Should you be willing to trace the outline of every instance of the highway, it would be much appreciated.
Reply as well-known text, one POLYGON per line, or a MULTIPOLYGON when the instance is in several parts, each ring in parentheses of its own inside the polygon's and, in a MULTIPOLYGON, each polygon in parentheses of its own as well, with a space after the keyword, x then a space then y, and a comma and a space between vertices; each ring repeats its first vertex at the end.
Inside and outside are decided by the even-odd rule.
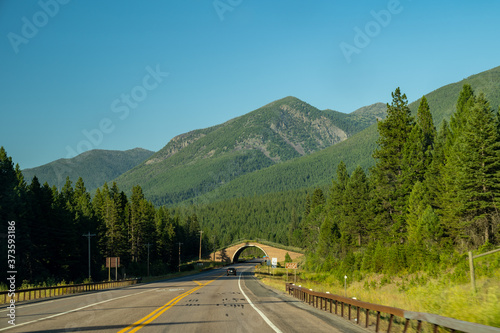
POLYGON ((314 309, 291 297, 282 293, 278 293, 264 286, 253 277, 254 262, 233 265, 237 270, 237 276, 226 276, 226 268, 209 271, 185 277, 123 288, 35 301, 16 305, 16 326, 8 324, 7 310, 4 306, 0 312, 0 332, 128 332, 250 332, 367 332, 361 328, 330 314, 314 309))

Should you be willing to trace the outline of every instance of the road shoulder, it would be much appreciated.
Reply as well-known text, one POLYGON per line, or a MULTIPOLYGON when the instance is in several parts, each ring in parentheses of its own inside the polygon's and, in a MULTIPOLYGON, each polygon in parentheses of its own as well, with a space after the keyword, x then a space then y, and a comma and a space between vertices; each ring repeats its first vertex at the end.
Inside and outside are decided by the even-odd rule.
POLYGON ((251 274, 244 274, 244 286, 249 292, 249 296, 255 304, 268 314, 270 319, 280 327, 292 326, 288 328, 297 329, 297 323, 291 325, 290 322, 294 322, 293 314, 301 316, 300 311, 305 311, 304 325, 318 325, 331 333, 334 328, 337 332, 360 333, 372 332, 363 327, 348 321, 334 314, 317 309, 283 292, 265 285, 251 274))

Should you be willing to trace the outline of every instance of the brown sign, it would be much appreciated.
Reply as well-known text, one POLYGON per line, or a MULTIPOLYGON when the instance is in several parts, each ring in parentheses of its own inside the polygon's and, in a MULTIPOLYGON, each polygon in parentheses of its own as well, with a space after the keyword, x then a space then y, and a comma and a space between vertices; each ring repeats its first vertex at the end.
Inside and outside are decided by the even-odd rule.
POLYGON ((286 269, 297 269, 297 263, 286 263, 285 266, 286 269))
POLYGON ((120 257, 107 257, 106 260, 106 268, 113 268, 120 267, 120 257))

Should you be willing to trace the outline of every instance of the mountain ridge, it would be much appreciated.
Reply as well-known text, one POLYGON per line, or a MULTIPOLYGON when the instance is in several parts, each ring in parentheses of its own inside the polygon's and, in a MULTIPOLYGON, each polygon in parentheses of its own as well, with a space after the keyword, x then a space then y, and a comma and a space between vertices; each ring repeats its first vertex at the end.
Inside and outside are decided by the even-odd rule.
POLYGON ((135 166, 153 154, 155 152, 140 148, 135 148, 123 151, 96 149, 84 152, 75 157, 68 159, 62 158, 38 167, 23 169, 22 172, 25 179, 29 182, 36 175, 41 184, 47 182, 50 186, 63 187, 68 176, 71 181, 74 184, 80 176, 84 181, 86 187, 88 191, 93 191, 107 182, 111 181, 119 175, 135 166))
MULTIPOLYGON (((372 152, 377 146, 376 142, 378 137, 377 125, 373 124, 344 141, 338 144, 306 156, 284 163, 275 165, 257 172, 240 177, 216 189, 201 196, 196 200, 187 201, 182 204, 206 203, 251 195, 259 195, 316 187, 328 186, 335 176, 337 164, 343 161, 351 173, 359 164, 367 173, 374 162, 372 152)), ((428 101, 436 129, 440 126, 443 120, 449 120, 454 110, 460 91, 465 83, 469 83, 477 94, 484 93, 492 108, 497 109, 500 105, 500 66, 484 72, 472 75, 460 81, 443 86, 425 95, 428 101)), ((415 115, 418 108, 421 98, 408 104, 410 109, 415 115)))
POLYGON ((362 114, 355 113, 353 117, 331 110, 320 110, 295 97, 289 96, 272 102, 246 114, 229 120, 219 125, 188 132, 174 138, 161 149, 147 160, 119 177, 115 180, 119 186, 127 192, 136 184, 140 184, 146 196, 151 197, 156 204, 171 204, 189 199, 214 189, 242 175, 319 151, 345 140, 354 133, 375 122, 386 106, 381 103, 371 105, 372 110, 362 114))

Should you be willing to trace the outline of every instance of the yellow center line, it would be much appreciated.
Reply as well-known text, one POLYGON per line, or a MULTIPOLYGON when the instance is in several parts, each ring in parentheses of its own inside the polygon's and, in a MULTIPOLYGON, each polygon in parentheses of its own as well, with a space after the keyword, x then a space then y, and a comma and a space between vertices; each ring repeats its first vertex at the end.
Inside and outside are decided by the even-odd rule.
POLYGON ((203 284, 199 282, 192 280, 198 284, 198 286, 174 298, 167 303, 131 325, 119 331, 118 333, 124 333, 128 331, 128 333, 132 333, 137 331, 157 318, 166 311, 172 307, 180 301, 180 300, 198 290, 211 283, 219 278, 223 276, 222 274, 216 278, 207 282, 207 283, 203 284))

